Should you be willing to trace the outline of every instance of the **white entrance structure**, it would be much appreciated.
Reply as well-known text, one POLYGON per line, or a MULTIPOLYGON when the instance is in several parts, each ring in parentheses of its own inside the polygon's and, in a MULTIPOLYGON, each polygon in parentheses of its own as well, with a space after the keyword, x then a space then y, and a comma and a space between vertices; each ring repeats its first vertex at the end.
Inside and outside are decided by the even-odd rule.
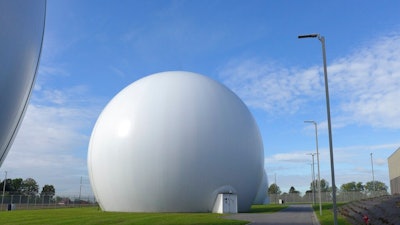
POLYGON ((237 196, 236 194, 226 193, 221 193, 223 194, 218 194, 214 205, 213 212, 214 213, 218 213, 222 214, 229 213, 236 213, 238 212, 237 201, 237 196))

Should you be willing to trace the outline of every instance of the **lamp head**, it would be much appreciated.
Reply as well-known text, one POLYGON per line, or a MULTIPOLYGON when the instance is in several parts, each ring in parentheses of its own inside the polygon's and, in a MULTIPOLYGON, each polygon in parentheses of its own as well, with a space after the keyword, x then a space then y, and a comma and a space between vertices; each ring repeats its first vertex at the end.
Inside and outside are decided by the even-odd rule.
POLYGON ((319 34, 308 34, 304 35, 299 35, 298 37, 299 39, 304 38, 314 38, 319 37, 319 34))
POLYGON ((311 123, 316 124, 316 122, 312 120, 307 120, 303 122, 306 123, 311 123))

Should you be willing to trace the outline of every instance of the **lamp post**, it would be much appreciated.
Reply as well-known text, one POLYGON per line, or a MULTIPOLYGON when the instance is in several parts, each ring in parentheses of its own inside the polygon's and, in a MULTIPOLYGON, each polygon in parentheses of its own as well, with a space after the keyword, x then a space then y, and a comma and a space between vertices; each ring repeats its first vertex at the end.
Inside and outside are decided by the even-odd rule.
MULTIPOLYGON (((314 187, 313 189, 314 186, 312 186, 311 191, 311 196, 313 204, 315 203, 315 198, 313 194, 314 187)), ((310 167, 311 169, 311 180, 313 181, 314 180, 313 175, 313 164, 312 163, 308 164, 312 167, 310 167)), ((311 184, 313 185, 313 183, 311 184)))
MULTIPOLYGON (((278 202, 278 189, 277 189, 275 195, 275 204, 279 203, 278 202)), ((277 185, 276 174, 275 172, 274 177, 274 183, 276 187, 279 187, 277 185)))
POLYGON ((312 172, 311 170, 312 176, 311 175, 312 179, 312 190, 313 200, 313 204, 315 204, 315 182, 314 184, 315 178, 314 162, 314 155, 317 153, 309 153, 306 155, 311 155, 312 157, 312 172))
POLYGON ((337 215, 336 194, 336 189, 335 180, 334 165, 333 150, 332 135, 331 126, 330 105, 329 97, 328 78, 327 72, 326 57, 325 44, 325 40, 324 36, 320 36, 320 34, 309 34, 305 35, 301 35, 297 37, 300 39, 303 38, 318 38, 322 45, 323 64, 324 70, 325 91, 326 95, 326 104, 327 112, 328 130, 329 139, 330 159, 331 168, 332 190, 332 197, 333 207, 334 225, 337 225, 337 215))
POLYGON ((372 174, 373 189, 373 192, 377 191, 376 190, 374 176, 374 171, 373 162, 373 158, 372 157, 373 153, 370 153, 371 162, 372 174))
POLYGON ((5 171, 5 176, 3 184, 3 190, 2 197, 1 206, 0 210, 2 210, 4 201, 5 191, 6 184, 7 178, 7 171, 5 171))
POLYGON ((315 128, 315 132, 316 148, 317 161, 318 179, 317 177, 318 181, 317 186, 318 190, 319 204, 320 215, 322 215, 322 205, 321 200, 322 202, 321 192, 321 188, 320 171, 320 162, 319 157, 318 140, 318 132, 317 123, 314 121, 303 121, 306 123, 313 123, 315 128))
POLYGON ((82 175, 80 178, 80 184, 79 197, 79 204, 81 204, 81 200, 80 202, 81 198, 82 184, 82 175))

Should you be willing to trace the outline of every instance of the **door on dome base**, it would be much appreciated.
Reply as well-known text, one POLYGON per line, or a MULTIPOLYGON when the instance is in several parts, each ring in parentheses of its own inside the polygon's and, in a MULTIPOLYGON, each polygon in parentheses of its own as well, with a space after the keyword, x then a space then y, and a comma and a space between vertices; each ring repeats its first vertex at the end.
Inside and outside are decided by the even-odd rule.
POLYGON ((220 193, 222 194, 218 194, 213 208, 213 213, 218 213, 222 214, 229 213, 236 213, 238 212, 237 207, 237 196, 236 194, 224 193, 220 193))

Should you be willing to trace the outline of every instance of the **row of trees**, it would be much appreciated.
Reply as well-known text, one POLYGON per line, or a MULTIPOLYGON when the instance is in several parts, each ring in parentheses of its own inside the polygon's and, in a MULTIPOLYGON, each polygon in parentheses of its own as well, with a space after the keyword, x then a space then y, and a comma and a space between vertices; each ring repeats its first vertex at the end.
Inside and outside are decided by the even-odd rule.
MULTIPOLYGON (((342 192, 357 192, 361 193, 366 194, 378 191, 386 191, 387 193, 388 188, 383 182, 377 181, 371 181, 364 184, 361 182, 353 182, 355 181, 347 183, 341 185, 340 189, 336 189, 342 192)), ((279 186, 278 185, 274 183, 269 186, 268 191, 269 194, 278 194, 278 195, 282 193, 279 186)), ((332 191, 332 187, 330 187, 328 182, 324 179, 321 179, 321 192, 330 192, 332 191)), ((313 181, 315 182, 311 182, 310 186, 310 190, 306 191, 306 194, 312 192, 312 190, 316 190, 317 192, 317 180, 313 181)), ((291 194, 299 194, 300 196, 300 192, 298 191, 292 186, 289 190, 290 195, 291 194)), ((288 193, 284 193, 282 194, 286 194, 288 193)))
MULTIPOLYGON (((21 178, 16 178, 14 179, 6 179, 5 183, 5 187, 4 185, 4 180, 0 184, 1 191, 2 191, 4 186, 4 188, 5 194, 10 195, 34 196, 36 196, 39 194, 39 186, 36 181, 32 178, 28 178, 24 180, 21 178)), ((53 185, 49 185, 47 184, 42 187, 41 193, 40 191, 40 196, 46 196, 53 197, 55 194, 55 189, 53 185)))
POLYGON ((371 181, 366 183, 365 185, 361 182, 357 182, 357 183, 353 181, 345 184, 342 184, 340 188, 340 191, 349 192, 365 192, 382 191, 386 191, 387 193, 388 188, 383 182, 377 181, 371 181))

